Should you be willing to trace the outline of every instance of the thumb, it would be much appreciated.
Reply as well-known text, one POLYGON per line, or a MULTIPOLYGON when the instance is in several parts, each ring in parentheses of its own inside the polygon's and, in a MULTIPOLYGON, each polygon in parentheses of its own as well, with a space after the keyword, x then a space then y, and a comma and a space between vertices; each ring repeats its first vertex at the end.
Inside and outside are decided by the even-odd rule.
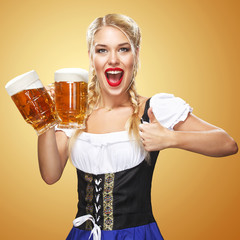
POLYGON ((150 122, 151 123, 158 122, 152 110, 152 107, 148 109, 148 115, 150 122))

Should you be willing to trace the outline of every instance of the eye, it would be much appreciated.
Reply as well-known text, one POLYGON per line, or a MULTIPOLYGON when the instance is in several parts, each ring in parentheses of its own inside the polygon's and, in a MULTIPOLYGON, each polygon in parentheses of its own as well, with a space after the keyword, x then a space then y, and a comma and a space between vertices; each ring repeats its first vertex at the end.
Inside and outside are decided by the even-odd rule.
POLYGON ((99 53, 106 53, 108 51, 106 49, 102 48, 98 49, 96 49, 96 52, 99 53))
POLYGON ((124 47, 123 47, 118 50, 121 52, 126 52, 130 51, 130 48, 124 47))

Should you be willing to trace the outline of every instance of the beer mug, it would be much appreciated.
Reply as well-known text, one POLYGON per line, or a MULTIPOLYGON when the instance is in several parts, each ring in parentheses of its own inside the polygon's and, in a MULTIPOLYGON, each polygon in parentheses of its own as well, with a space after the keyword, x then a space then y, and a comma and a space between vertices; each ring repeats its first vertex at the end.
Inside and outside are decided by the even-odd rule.
POLYGON ((47 130, 56 125, 60 122, 54 104, 52 100, 39 78, 37 73, 33 70, 17 77, 8 82, 5 87, 8 93, 11 97, 20 112, 27 123, 31 124, 36 131, 39 136, 47 130))
POLYGON ((86 70, 79 68, 66 68, 55 71, 55 99, 56 109, 61 120, 61 121, 58 125, 59 128, 69 128, 67 129, 76 128, 81 128, 81 129, 85 128, 84 120, 87 107, 88 82, 88 73, 86 70))

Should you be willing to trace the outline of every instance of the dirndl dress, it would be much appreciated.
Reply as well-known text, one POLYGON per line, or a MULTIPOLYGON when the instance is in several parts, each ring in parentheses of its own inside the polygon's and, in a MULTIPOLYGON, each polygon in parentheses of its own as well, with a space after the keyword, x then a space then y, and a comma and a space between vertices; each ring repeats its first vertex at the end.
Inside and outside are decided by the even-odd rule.
MULTIPOLYGON (((75 218, 73 222, 73 227, 66 239, 73 240, 162 240, 163 238, 152 213, 151 198, 151 186, 153 173, 155 165, 159 152, 150 152, 150 160, 146 160, 146 153, 143 148, 138 146, 133 138, 129 138, 128 131, 123 131, 101 134, 95 134, 84 132, 78 137, 72 150, 71 157, 73 163, 76 168, 78 180, 78 210, 75 218)), ((192 109, 181 99, 169 94, 157 94, 146 102, 145 110, 142 118, 143 122, 149 122, 147 111, 149 106, 153 107, 153 111, 160 123, 171 129, 178 122, 184 120, 192 109), (176 102, 179 106, 183 104, 181 113, 171 113, 176 102), (166 113, 161 117, 158 112, 166 109, 166 97, 167 99, 168 117, 170 120, 166 120, 166 113), (169 121, 172 122, 168 127, 169 121)), ((69 136, 72 134, 67 130, 63 130, 69 136)))

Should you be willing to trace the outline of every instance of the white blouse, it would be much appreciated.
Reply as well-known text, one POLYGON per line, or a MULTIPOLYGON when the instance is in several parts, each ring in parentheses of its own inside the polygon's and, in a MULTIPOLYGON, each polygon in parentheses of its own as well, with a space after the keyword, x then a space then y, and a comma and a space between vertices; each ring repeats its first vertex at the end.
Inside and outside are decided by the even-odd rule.
MULTIPOLYGON (((141 147, 137 146, 135 139, 130 139, 127 131, 119 131, 121 132, 116 132, 100 134, 96 134, 84 132, 78 136, 71 153, 71 158, 74 165, 78 169, 87 173, 96 174, 113 173, 132 168, 141 163, 145 158, 145 151, 141 147)), ((160 93, 153 96, 150 100, 150 107, 152 107, 154 115, 161 125, 171 130, 178 122, 183 121, 187 118, 189 112, 192 112, 192 108, 182 99, 171 94, 164 93, 160 93)), ((72 136, 75 130, 55 128, 58 130, 65 132, 68 137, 72 136)))

